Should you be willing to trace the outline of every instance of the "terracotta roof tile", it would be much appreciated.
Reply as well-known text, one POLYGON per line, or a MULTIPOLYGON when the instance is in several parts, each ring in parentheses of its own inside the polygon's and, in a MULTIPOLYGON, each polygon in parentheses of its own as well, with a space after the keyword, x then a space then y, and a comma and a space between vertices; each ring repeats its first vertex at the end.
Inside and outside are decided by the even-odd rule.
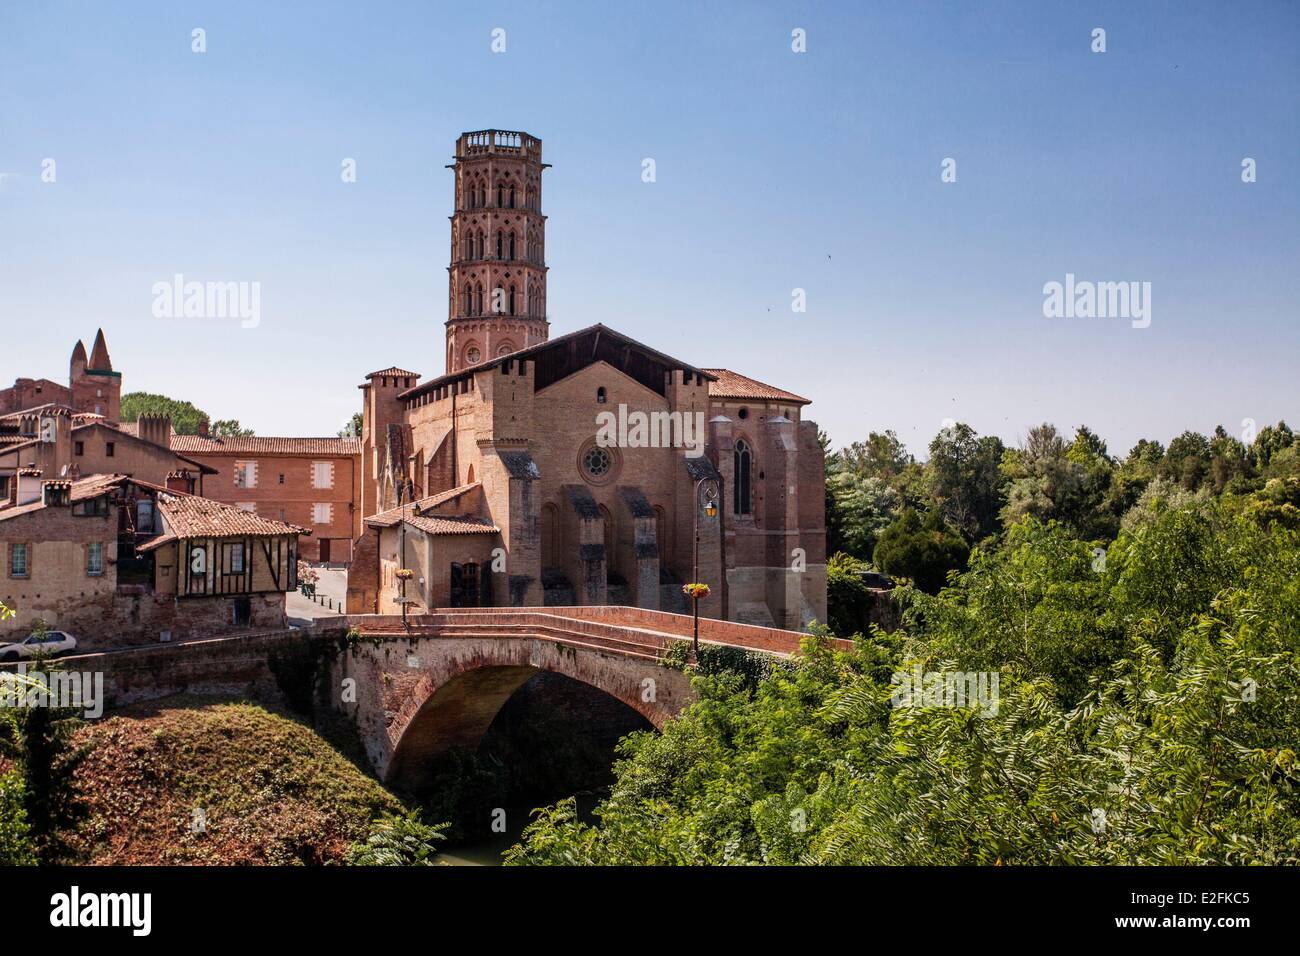
POLYGON ((389 367, 389 368, 370 373, 364 377, 368 379, 378 377, 403 377, 420 378, 420 373, 415 372, 395 367, 389 367))
POLYGON ((204 437, 195 435, 173 435, 171 441, 171 451, 185 454, 298 455, 324 457, 352 456, 360 454, 361 442, 359 438, 297 437, 204 437))
POLYGON ((709 394, 711 398, 728 399, 746 399, 783 401, 795 404, 811 404, 810 400, 727 369, 713 368, 704 370, 717 378, 709 384, 709 394))
MULTIPOLYGON (((119 474, 97 474, 71 481, 71 501, 76 502, 97 497, 115 486, 129 484, 151 489, 157 492, 158 509, 163 517, 168 532, 140 546, 139 550, 149 551, 178 539, 211 537, 274 536, 311 533, 309 529, 271 519, 209 499, 168 490, 164 487, 119 474)), ((0 521, 46 508, 42 500, 22 506, 0 510, 0 521)))
POLYGON ((419 516, 424 512, 455 499, 474 489, 479 488, 481 483, 473 482, 376 514, 365 519, 367 525, 375 527, 392 527, 404 518, 419 516))
POLYGON ((429 534, 440 535, 474 534, 483 533, 499 533, 499 528, 487 520, 473 516, 416 516, 405 518, 409 524, 429 534))
POLYGON ((253 536, 275 536, 289 534, 311 534, 308 529, 271 519, 205 498, 174 493, 159 495, 159 509, 165 517, 169 533, 178 538, 253 536))

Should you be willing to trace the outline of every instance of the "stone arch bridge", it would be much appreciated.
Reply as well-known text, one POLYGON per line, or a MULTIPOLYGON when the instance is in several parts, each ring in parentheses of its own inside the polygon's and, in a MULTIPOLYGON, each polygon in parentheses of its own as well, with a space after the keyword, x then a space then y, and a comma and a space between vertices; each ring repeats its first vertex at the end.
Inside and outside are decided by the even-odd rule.
MULTIPOLYGON (((663 661, 672 643, 691 639, 691 617, 623 607, 448 609, 412 618, 404 625, 399 618, 366 616, 355 621, 361 636, 336 662, 332 681, 338 686, 351 678, 354 702, 341 705, 352 712, 374 768, 384 781, 400 783, 426 758, 455 747, 474 748, 506 701, 535 674, 546 671, 572 678, 618 699, 659 729, 693 698, 688 676, 663 661)), ((701 641, 783 656, 797 653, 802 633, 701 619, 701 641)))
MULTIPOLYGON (((672 643, 691 640, 690 616, 618 606, 444 609, 403 620, 397 616, 361 615, 344 617, 313 628, 240 635, 79 655, 61 659, 63 669, 104 673, 105 706, 110 709, 180 693, 242 695, 282 700, 301 712, 331 707, 352 717, 376 775, 386 782, 400 784, 425 759, 456 746, 474 748, 509 697, 537 672, 552 672, 577 680, 621 701, 659 729, 693 699, 688 676, 663 660, 672 643)), ((803 633, 701 618, 700 642, 786 657, 798 652, 803 633)))

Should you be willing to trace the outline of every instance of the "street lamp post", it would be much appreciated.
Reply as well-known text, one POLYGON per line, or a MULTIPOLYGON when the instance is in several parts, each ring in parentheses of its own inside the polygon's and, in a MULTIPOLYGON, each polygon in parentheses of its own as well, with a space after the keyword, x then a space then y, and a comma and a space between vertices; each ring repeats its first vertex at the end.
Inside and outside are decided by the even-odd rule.
MULTIPOLYGON (((699 517, 702 490, 703 492, 705 513, 711 519, 717 515, 717 501, 719 494, 719 488, 716 480, 707 476, 697 480, 694 487, 693 507, 694 548, 692 584, 699 584, 699 546, 700 540, 699 517)), ((693 657, 698 661, 699 649, 699 636, 698 593, 692 593, 693 611, 693 657)))

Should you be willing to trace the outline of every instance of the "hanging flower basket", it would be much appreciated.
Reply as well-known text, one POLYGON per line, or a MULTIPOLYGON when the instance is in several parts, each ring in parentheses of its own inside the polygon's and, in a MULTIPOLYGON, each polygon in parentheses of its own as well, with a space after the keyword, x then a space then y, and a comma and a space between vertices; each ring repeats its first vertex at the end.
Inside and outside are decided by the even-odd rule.
POLYGON ((401 580, 411 580, 414 576, 414 571, 411 569, 404 568, 402 569, 398 569, 395 573, 396 577, 401 580))
POLYGON ((705 583, 693 582, 682 585, 682 592, 696 601, 707 597, 710 593, 710 587, 705 583))

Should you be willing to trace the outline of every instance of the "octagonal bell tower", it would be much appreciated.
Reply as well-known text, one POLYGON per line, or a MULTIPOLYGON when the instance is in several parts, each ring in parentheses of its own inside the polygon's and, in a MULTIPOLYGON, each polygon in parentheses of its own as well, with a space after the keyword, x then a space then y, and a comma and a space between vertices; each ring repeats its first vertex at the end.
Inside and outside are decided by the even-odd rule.
POLYGON ((454 160, 455 208, 451 220, 451 264, 449 268, 449 318, 446 324, 446 369, 448 373, 545 341, 549 335, 546 314, 545 216, 541 212, 542 155, 542 141, 524 132, 484 130, 464 133, 457 140, 454 160))

